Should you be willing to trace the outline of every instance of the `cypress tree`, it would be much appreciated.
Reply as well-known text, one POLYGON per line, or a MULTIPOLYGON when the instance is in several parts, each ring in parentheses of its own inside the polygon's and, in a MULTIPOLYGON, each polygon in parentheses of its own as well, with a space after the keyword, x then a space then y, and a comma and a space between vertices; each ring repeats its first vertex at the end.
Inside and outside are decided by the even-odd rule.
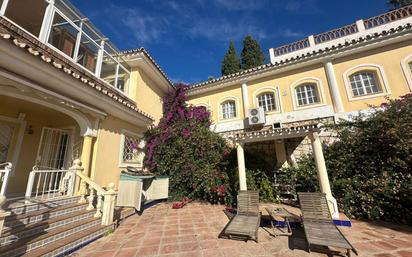
POLYGON ((244 38, 243 43, 243 49, 241 55, 241 66, 243 70, 249 69, 263 64, 264 62, 264 56, 261 50, 261 48, 259 44, 251 35, 248 35, 244 38))
POLYGON ((222 61, 221 71, 222 75, 223 76, 224 76, 238 72, 241 70, 240 60, 239 60, 233 41, 230 41, 230 43, 229 48, 222 61))

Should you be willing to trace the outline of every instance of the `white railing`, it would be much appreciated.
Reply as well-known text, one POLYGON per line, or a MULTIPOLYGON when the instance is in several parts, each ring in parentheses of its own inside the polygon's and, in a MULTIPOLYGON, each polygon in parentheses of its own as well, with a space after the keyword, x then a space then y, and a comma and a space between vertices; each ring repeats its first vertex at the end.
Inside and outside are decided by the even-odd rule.
POLYGON ((7 186, 9 175, 11 171, 12 167, 12 163, 8 162, 4 163, 1 163, 0 166, 0 196, 4 196, 7 186))
POLYGON ((34 198, 39 199, 50 199, 57 198, 63 196, 72 196, 74 192, 75 171, 71 169, 67 170, 40 170, 35 166, 31 172, 30 172, 25 195, 26 199, 34 198))
POLYGON ((73 166, 67 170, 42 170, 34 169, 30 173, 25 195, 27 200, 31 198, 43 199, 47 200, 64 196, 74 196, 76 189, 76 180, 80 180, 80 187, 78 193, 80 197, 79 203, 88 203, 87 210, 91 210, 96 209, 95 217, 102 217, 102 225, 110 225, 113 221, 115 200, 117 194, 114 190, 114 184, 112 183, 108 185, 106 189, 100 186, 86 175, 79 159, 77 159, 73 162, 73 166))

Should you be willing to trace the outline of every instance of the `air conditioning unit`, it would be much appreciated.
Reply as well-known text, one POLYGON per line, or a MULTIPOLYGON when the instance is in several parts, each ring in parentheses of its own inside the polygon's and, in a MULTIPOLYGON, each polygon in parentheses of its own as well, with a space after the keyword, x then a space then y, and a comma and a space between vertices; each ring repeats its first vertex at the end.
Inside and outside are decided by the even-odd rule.
POLYGON ((251 109, 249 111, 249 115, 248 117, 249 121, 249 125, 256 125, 263 124, 266 122, 265 119, 264 109, 261 107, 257 108, 251 109))

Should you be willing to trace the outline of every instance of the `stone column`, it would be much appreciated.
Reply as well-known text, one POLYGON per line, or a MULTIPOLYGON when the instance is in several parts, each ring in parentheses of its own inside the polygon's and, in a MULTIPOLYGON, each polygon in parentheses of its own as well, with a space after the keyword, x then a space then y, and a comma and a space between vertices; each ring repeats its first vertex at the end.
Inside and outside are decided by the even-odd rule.
POLYGON ((335 219, 339 218, 339 214, 338 210, 337 203, 332 194, 328 177, 325 161, 323 153, 322 146, 318 133, 314 132, 313 134, 309 135, 311 142, 316 165, 318 173, 318 178, 320 185, 321 192, 326 194, 326 196, 331 213, 332 217, 335 219))
MULTIPOLYGON (((85 176, 90 176, 90 167, 92 152, 92 150, 93 136, 89 135, 84 135, 83 140, 82 152, 81 157, 81 165, 83 169, 83 174, 87 175, 85 176)), ((80 186, 80 179, 76 179, 74 192, 78 192, 79 195, 80 191, 79 193, 80 186)))
POLYGON ((238 166, 239 180, 240 190, 247 190, 246 176, 246 172, 244 154, 244 147, 243 143, 237 143, 237 156, 238 166))
POLYGON ((344 109, 340 93, 339 88, 334 70, 332 62, 330 60, 326 62, 325 63, 325 69, 328 81, 332 99, 337 112, 340 113, 344 112, 344 109))
POLYGON ((277 161, 276 165, 278 169, 279 168, 286 164, 287 166, 287 156, 286 152, 285 143, 283 139, 278 139, 280 140, 275 140, 275 148, 277 161))

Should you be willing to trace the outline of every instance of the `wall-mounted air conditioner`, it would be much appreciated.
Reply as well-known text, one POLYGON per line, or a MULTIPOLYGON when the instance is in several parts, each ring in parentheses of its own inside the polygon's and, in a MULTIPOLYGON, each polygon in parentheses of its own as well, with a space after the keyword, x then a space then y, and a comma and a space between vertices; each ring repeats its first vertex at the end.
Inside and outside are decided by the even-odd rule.
POLYGON ((249 119, 249 125, 258 125, 263 124, 266 122, 265 119, 264 109, 261 107, 257 108, 254 108, 249 110, 248 121, 249 119))

